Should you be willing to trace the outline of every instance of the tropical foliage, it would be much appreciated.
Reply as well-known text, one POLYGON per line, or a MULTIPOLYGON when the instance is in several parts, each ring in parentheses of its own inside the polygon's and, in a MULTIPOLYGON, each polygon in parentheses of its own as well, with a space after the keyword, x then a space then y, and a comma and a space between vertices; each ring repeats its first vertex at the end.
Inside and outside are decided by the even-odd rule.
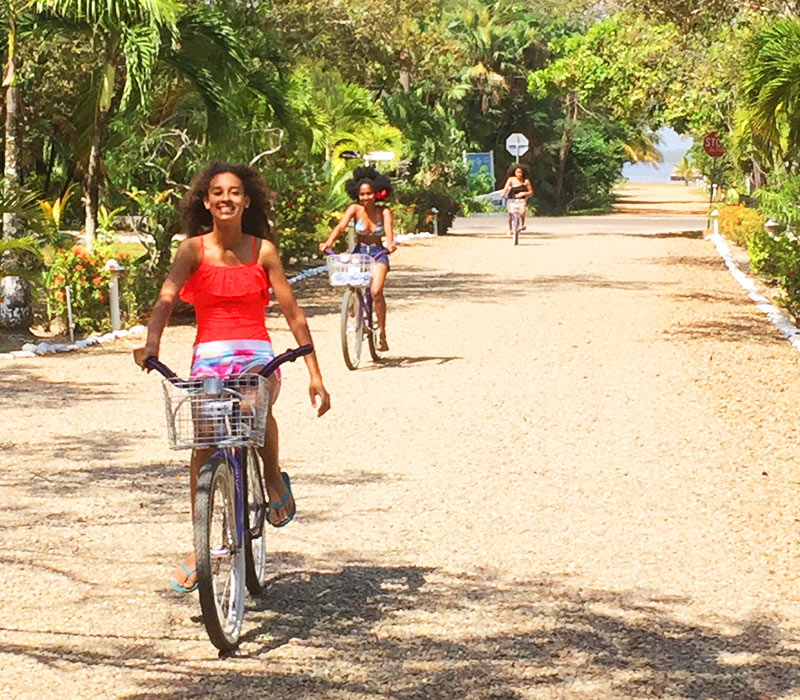
MULTIPOLYGON (((624 161, 658 161, 654 131, 667 124, 699 140, 710 129, 719 133, 727 154, 713 165, 697 146, 680 169, 682 177, 711 176, 725 186, 758 191, 754 203, 790 231, 798 230, 796 177, 800 163, 800 15, 795 2, 755 0, 737 4, 713 0, 382 0, 317 3, 306 0, 232 0, 224 3, 195 0, 24 0, 0 4, 4 22, 5 108, 2 274, 22 274, 40 290, 37 310, 44 323, 61 312, 53 272, 74 254, 74 232, 82 231, 89 249, 81 252, 104 259, 118 251, 117 236, 121 231, 139 241, 142 253, 127 262, 122 295, 131 318, 146 311, 170 261, 178 229, 175 205, 197 169, 213 158, 254 164, 275 191, 275 216, 281 254, 287 262, 307 259, 347 204, 342 185, 354 163, 338 157, 344 152, 393 151, 395 160, 383 164, 395 181, 398 226, 408 230, 437 227, 445 232, 455 216, 474 207, 473 196, 503 183, 467 177, 463 151, 493 151, 499 181, 512 159, 503 146, 510 132, 526 133, 531 147, 521 160, 530 168, 538 213, 607 210, 624 161)), ((94 271, 69 283, 86 292, 84 319, 105 322, 92 281, 106 279, 94 271)), ((784 250, 756 235, 757 220, 742 207, 731 214, 759 250, 784 250)))

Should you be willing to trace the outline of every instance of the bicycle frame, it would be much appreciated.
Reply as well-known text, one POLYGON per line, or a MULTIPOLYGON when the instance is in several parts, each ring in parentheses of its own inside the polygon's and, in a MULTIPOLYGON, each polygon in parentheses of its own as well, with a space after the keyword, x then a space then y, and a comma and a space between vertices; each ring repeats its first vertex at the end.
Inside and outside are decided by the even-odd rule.
MULTIPOLYGON (((218 446, 212 455, 221 454, 232 471, 234 479, 234 486, 235 500, 234 507, 235 517, 236 547, 241 548, 244 544, 244 530, 245 526, 244 511, 244 481, 243 456, 245 447, 218 446)), ((267 378, 271 376, 280 365, 286 362, 293 361, 304 355, 310 354, 313 350, 312 345, 305 345, 293 350, 288 350, 274 358, 257 373, 267 378)), ((177 374, 164 364, 155 358, 151 357, 145 361, 145 367, 159 372, 165 379, 177 383, 181 381, 177 374)), ((260 513, 257 526, 251 533, 255 537, 263 528, 265 513, 260 513)), ((218 433, 214 437, 219 441, 224 437, 217 426, 218 433)))
POLYGON ((371 292, 369 287, 363 288, 357 288, 353 287, 357 294, 359 299, 359 306, 363 324, 366 329, 371 332, 375 332, 372 326, 372 318, 373 302, 371 292))

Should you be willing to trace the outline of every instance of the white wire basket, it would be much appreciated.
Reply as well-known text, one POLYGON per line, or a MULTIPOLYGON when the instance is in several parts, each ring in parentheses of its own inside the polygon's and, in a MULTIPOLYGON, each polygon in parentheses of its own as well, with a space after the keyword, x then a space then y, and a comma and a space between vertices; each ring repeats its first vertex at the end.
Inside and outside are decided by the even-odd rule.
POLYGON ((227 379, 211 378, 178 381, 164 380, 163 385, 169 442, 172 449, 210 448, 219 446, 230 447, 249 445, 263 446, 270 405, 270 399, 267 378, 251 373, 234 376, 227 379))
POLYGON ((331 286, 343 286, 366 287, 370 285, 375 261, 368 255, 352 253, 328 255, 326 262, 331 286))
POLYGON ((515 213, 521 214, 525 213, 527 203, 526 199, 509 198, 507 201, 507 206, 508 212, 512 214, 515 213))

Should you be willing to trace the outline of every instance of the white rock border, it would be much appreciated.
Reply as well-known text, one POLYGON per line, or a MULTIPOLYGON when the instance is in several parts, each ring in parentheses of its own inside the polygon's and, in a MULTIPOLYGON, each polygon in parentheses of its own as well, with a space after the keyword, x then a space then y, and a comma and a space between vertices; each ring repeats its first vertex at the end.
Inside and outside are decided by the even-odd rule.
MULTIPOLYGON (((104 344, 116 339, 146 334, 147 327, 140 324, 131 328, 114 331, 100 335, 94 335, 70 344, 42 342, 34 343, 25 343, 20 350, 0 354, 0 360, 25 359, 52 354, 70 352, 100 344, 104 344)), ((304 270, 288 279, 290 285, 323 273, 327 270, 327 265, 319 265, 304 270)), ((434 234, 427 232, 408 233, 395 236, 395 241, 401 242, 418 238, 434 238, 434 234)))
POLYGON ((733 277, 747 293, 750 299, 755 303, 757 308, 765 314, 769 320, 792 345, 796 350, 800 351, 800 330, 794 326, 782 312, 772 304, 757 290, 753 281, 744 274, 732 257, 729 246, 723 237, 718 232, 706 237, 713 242, 717 251, 733 277))

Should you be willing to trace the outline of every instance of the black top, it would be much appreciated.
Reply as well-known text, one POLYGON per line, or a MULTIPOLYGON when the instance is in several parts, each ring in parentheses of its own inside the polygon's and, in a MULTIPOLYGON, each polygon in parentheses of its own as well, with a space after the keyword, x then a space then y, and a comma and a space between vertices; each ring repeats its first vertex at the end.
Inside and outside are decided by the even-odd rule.
POLYGON ((509 189, 509 196, 514 197, 518 194, 524 192, 528 192, 528 187, 525 185, 518 186, 514 186, 509 189))

